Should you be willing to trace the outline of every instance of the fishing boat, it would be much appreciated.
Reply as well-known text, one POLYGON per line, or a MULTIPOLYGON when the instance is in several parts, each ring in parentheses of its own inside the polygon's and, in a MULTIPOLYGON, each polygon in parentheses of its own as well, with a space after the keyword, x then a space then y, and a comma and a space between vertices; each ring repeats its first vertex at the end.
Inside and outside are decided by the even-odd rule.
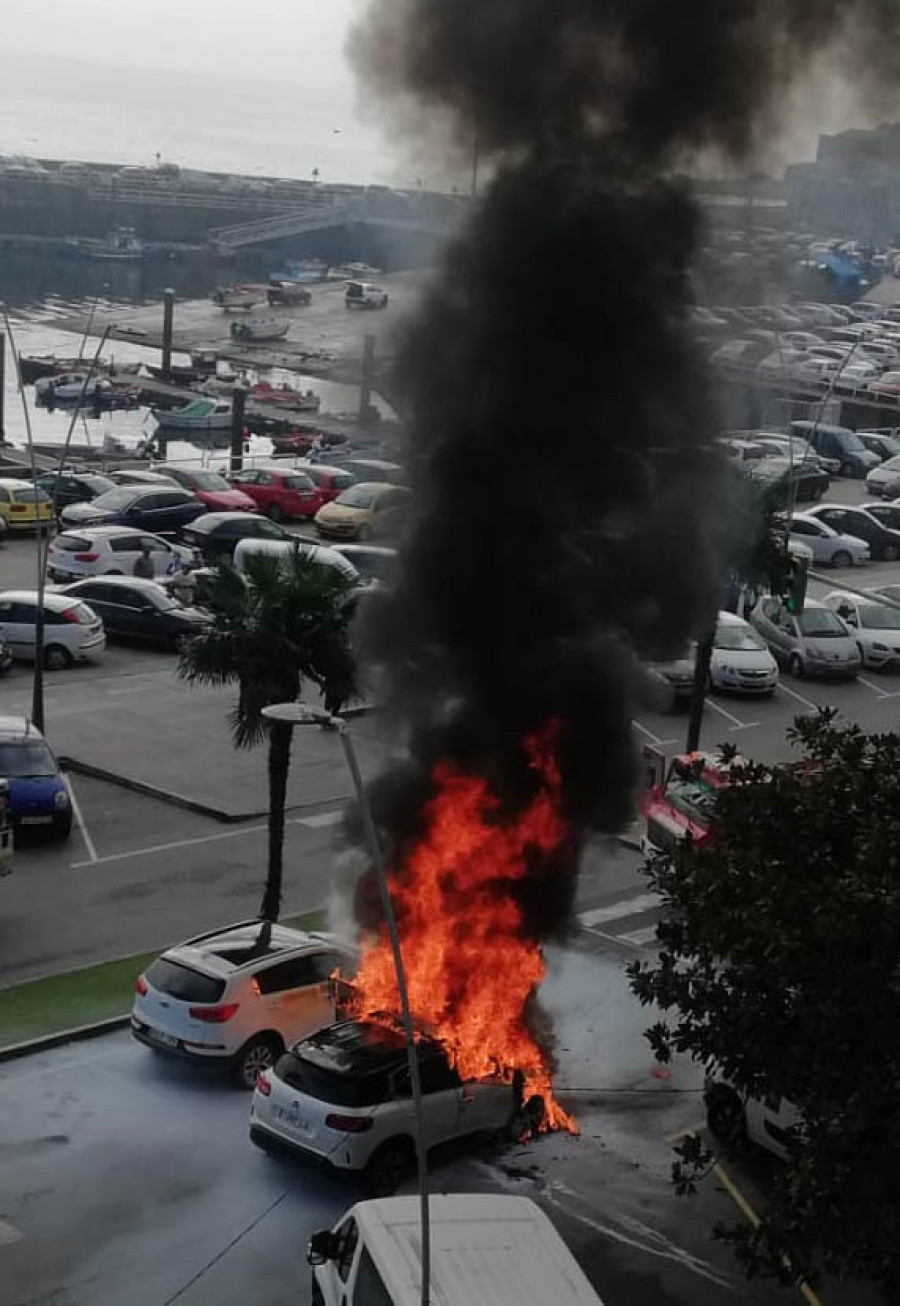
POLYGON ((42 403, 76 401, 84 397, 89 400, 100 394, 111 390, 111 385, 108 379, 90 375, 86 372, 72 372, 42 378, 35 382, 35 391, 37 399, 42 403))
POLYGON ((155 408, 151 410, 160 431, 164 433, 181 433, 191 436, 230 431, 232 416, 231 404, 225 401, 199 398, 184 406, 170 411, 155 408))
POLYGON ((249 318, 243 321, 232 321, 230 329, 231 339, 241 341, 265 341, 283 339, 288 335, 289 323, 277 318, 249 318))
POLYGON ((226 310, 238 308, 250 310, 255 304, 266 302, 267 286, 246 284, 248 285, 235 285, 216 288, 211 297, 214 303, 226 310))
POLYGON ((311 390, 305 392, 295 389, 284 383, 274 386, 265 381, 260 381, 250 389, 248 397, 258 402, 274 405, 295 411, 318 412, 321 402, 320 397, 311 390))
MULTIPOLYGON (((60 376, 64 373, 74 372, 88 364, 84 357, 61 358, 51 355, 45 356, 20 356, 19 362, 22 384, 33 384, 43 378, 60 376)), ((118 374, 137 375, 141 363, 118 363, 113 359, 105 360, 101 359, 93 363, 93 372, 104 374, 114 371, 118 374)))

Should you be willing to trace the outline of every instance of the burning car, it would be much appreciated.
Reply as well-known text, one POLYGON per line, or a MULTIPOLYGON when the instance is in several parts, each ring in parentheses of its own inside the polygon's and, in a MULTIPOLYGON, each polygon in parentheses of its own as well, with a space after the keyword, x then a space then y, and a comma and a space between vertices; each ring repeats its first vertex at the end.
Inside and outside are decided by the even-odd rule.
POLYGON ((737 756, 726 763, 712 753, 694 752, 673 757, 663 781, 650 788, 641 805, 646 824, 646 832, 642 842, 646 852, 666 850, 689 834, 696 841, 702 840, 708 833, 714 810, 716 792, 730 783, 734 768, 746 765, 746 760, 737 756))
MULTIPOLYGON (((332 1025, 297 1043, 258 1077, 250 1114, 250 1139, 266 1151, 283 1146, 340 1170, 362 1174, 372 1191, 388 1195, 415 1161, 414 1109, 404 1037, 400 1027, 370 1020, 349 1020, 332 1025)), ((424 1036, 417 1043, 422 1088, 425 1134, 428 1147, 476 1134, 517 1133, 535 1123, 533 1101, 523 1108, 521 1076, 464 1080, 452 1066, 441 1042, 424 1036)))

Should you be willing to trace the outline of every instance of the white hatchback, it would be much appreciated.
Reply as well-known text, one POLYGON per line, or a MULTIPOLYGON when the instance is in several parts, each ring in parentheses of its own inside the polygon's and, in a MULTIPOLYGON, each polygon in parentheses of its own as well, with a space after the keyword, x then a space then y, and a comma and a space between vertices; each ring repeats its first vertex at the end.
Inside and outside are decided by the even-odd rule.
POLYGON ((253 1089, 259 1072, 272 1065, 287 1045, 335 1019, 329 978, 336 969, 353 971, 354 951, 333 935, 301 931, 273 924, 267 939, 263 922, 254 919, 192 939, 163 953, 136 981, 131 1026, 134 1037, 156 1051, 229 1068, 243 1088, 253 1089))
MULTIPOLYGON (((414 1111, 404 1038, 400 1028, 363 1021, 341 1021, 296 1044, 259 1077, 251 1106, 250 1139, 267 1151, 282 1146, 340 1170, 363 1173, 370 1189, 384 1195, 392 1191, 414 1160, 414 1111)), ((423 1038, 418 1045, 427 1148, 477 1133, 493 1134, 513 1128, 522 1111, 520 1086, 496 1078, 464 1082, 451 1066, 439 1042, 423 1038)))
MULTIPOLYGON (((44 593, 44 663, 50 670, 59 670, 78 662, 96 659, 103 654, 106 644, 105 632, 100 618, 87 604, 71 596, 49 592, 44 593)), ((35 656, 38 596, 36 591, 21 590, 0 592, 0 637, 7 645, 14 658, 33 661, 35 656)))
POLYGON ((778 665, 761 637, 748 622, 729 612, 721 611, 718 618, 709 671, 710 684, 713 689, 773 695, 779 678, 778 665))
POLYGON ((875 668, 888 669, 900 669, 900 610, 887 604, 880 603, 875 595, 867 599, 848 591, 834 591, 825 596, 824 603, 842 619, 857 642, 863 665, 875 668))
POLYGON ((145 545, 149 548, 155 576, 161 578, 174 573, 181 562, 190 560, 191 551, 183 546, 171 544, 152 533, 124 526, 100 526, 71 528, 60 533, 51 542, 48 555, 48 574, 52 580, 63 582, 88 576, 107 575, 134 575, 133 568, 145 545))

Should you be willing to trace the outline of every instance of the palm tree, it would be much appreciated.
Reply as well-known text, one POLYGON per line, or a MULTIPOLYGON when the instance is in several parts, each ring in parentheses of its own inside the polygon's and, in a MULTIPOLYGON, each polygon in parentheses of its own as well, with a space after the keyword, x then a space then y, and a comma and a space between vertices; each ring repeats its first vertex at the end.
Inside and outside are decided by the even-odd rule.
POLYGON ((218 567, 209 587, 210 626, 183 643, 177 673, 190 683, 218 686, 238 684, 238 702, 229 715, 235 748, 255 747, 268 735, 269 812, 267 877, 259 917, 269 923, 277 920, 281 903, 286 790, 290 763, 292 728, 287 722, 267 722, 261 710, 268 705, 298 699, 304 679, 313 682, 323 693, 326 708, 334 713, 356 693, 355 669, 347 631, 353 610, 352 583, 337 569, 317 562, 299 544, 289 554, 248 556, 244 577, 229 566, 218 567))

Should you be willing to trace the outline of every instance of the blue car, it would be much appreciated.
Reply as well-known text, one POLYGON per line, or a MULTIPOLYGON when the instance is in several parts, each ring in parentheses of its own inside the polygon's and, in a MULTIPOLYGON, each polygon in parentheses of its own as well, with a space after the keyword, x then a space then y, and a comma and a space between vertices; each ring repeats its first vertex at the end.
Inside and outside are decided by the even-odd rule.
POLYGON ((16 831, 31 827, 47 828, 63 840, 70 835, 72 823, 72 809, 68 790, 55 757, 40 731, 24 717, 2 716, 0 720, 0 775, 9 781, 9 814, 16 831))

